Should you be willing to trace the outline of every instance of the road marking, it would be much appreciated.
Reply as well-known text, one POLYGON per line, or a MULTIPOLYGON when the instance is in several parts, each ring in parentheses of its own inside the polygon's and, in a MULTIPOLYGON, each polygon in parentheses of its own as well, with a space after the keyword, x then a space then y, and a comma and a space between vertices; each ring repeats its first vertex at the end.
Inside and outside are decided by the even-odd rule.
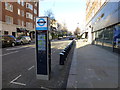
POLYGON ((51 89, 44 87, 40 86, 42 87, 39 88, 47 90, 51 90, 51 89))
POLYGON ((32 69, 33 67, 34 69, 34 65, 28 69, 28 71, 32 69))
POLYGON ((21 75, 18 76, 9 83, 14 84, 26 86, 26 84, 17 82, 15 82, 17 79, 21 77, 21 75))
POLYGON ((32 47, 30 48, 35 48, 35 45, 25 45, 27 46, 23 46, 15 48, 9 48, 5 50, 15 50, 25 48, 32 47))
POLYGON ((26 48, 26 50, 32 49, 36 49, 33 47, 28 47, 30 48, 26 48))
POLYGON ((10 54, 17 53, 19 51, 16 51, 12 52, 1 55, 0 56, 5 56, 10 54))
POLYGON ((8 50, 15 50, 25 48, 27 47, 18 47, 20 48, 15 48, 5 49, 8 50))
POLYGON ((18 76, 9 83, 11 83, 17 80, 17 79, 21 77, 21 75, 18 76))
POLYGON ((51 46, 51 48, 55 48, 55 46, 51 46))
POLYGON ((17 82, 11 82, 12 84, 23 85, 21 86, 26 86, 26 84, 17 82))
POLYGON ((61 47, 57 48, 59 49, 63 48, 61 47))

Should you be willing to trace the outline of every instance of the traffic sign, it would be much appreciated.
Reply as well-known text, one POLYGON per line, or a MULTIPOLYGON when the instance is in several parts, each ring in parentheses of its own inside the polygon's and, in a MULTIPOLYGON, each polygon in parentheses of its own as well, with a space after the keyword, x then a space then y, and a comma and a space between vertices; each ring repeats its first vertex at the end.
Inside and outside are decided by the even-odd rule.
POLYGON ((36 20, 36 30, 48 30, 48 18, 46 17, 37 17, 36 20))

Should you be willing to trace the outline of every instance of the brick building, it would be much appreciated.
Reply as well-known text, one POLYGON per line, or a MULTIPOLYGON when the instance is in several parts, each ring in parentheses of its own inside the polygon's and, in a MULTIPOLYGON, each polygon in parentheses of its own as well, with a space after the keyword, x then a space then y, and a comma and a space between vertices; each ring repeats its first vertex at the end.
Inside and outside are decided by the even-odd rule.
POLYGON ((88 32, 88 42, 90 43, 99 45, 103 47, 111 47, 111 49, 112 51, 113 43, 117 41, 116 40, 115 38, 120 39, 119 34, 120 36, 120 14, 119 16, 120 12, 120 4, 119 0, 87 0, 86 5, 86 31, 84 32, 88 32))
POLYGON ((29 36, 33 39, 34 38, 35 28, 35 17, 37 17, 39 13, 39 3, 37 2, 23 2, 19 0, 17 1, 19 2, 0 2, 1 6, 0 4, 1 7, 0 8, 2 10, 0 10, 2 13, 0 15, 1 19, 0 17, 0 21, 2 24, 2 29, 1 27, 2 31, 1 29, 0 34, 5 35, 5 34, 12 35, 16 37, 20 36, 21 35, 25 35, 29 36))

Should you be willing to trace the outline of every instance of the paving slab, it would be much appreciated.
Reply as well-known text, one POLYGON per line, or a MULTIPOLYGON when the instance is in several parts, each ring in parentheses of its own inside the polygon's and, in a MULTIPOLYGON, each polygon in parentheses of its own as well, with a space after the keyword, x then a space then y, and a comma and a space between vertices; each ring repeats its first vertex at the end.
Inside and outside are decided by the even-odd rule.
POLYGON ((81 40, 80 40, 76 43, 76 47, 74 51, 74 54, 72 62, 68 79, 67 88, 117 88, 118 86, 118 55, 97 46, 93 45, 90 44, 81 40))

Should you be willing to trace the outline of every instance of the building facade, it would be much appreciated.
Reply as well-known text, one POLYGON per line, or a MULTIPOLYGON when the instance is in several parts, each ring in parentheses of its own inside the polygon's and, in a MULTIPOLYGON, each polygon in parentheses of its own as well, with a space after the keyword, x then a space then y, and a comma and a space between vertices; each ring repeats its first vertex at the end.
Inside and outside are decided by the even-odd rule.
POLYGON ((102 46, 109 47, 113 47, 114 43, 118 39, 120 39, 120 19, 119 15, 120 11, 120 2, 117 0, 115 0, 113 3, 113 0, 93 0, 96 2, 89 2, 92 0, 88 0, 86 4, 87 5, 86 12, 86 29, 88 33, 88 42, 102 46), (117 34, 117 39, 116 37, 117 34))
POLYGON ((19 2, 0 2, 1 6, 0 4, 1 8, 0 9, 2 10, 0 10, 2 13, 0 15, 1 19, 0 17, 0 22, 2 23, 2 27, 1 29, 3 30, 0 30, 0 34, 4 35, 9 34, 7 35, 12 35, 16 37, 23 35, 25 35, 29 36, 33 39, 34 38, 35 26, 35 17, 37 17, 39 12, 39 3, 37 2, 23 2, 19 0, 17 1, 19 2))

